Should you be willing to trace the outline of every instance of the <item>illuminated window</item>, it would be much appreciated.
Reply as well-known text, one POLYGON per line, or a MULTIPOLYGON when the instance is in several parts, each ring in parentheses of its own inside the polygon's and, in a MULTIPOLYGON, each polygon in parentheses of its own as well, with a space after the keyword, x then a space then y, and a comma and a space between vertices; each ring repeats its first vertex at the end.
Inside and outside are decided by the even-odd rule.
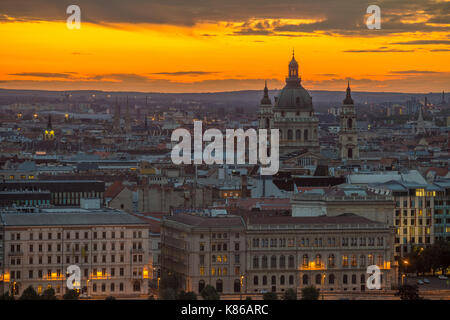
POLYGON ((200 275, 203 275, 201 276, 205 275, 205 268, 204 267, 200 267, 200 275))
POLYGON ((348 266, 348 256, 344 255, 343 257, 342 255, 342 266, 344 266, 344 267, 348 266))
POLYGON ((213 277, 216 273, 216 269, 215 268, 211 268, 211 274, 213 277))
POLYGON ((425 193, 424 189, 416 189, 416 197, 421 197, 425 196, 425 193))

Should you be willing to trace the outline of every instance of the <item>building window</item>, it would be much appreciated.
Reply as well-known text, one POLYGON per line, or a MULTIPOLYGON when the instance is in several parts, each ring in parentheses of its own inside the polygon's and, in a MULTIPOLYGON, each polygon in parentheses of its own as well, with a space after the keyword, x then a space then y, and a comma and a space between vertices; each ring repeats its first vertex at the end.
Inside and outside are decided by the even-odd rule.
POLYGON ((294 268, 295 266, 294 260, 294 256, 290 255, 288 259, 288 267, 290 268, 294 268))
POLYGON ((277 261, 276 256, 271 256, 271 268, 275 269, 276 267, 276 263, 277 261))
POLYGON ((205 287, 205 282, 204 280, 200 280, 198 286, 198 292, 201 293, 205 287))
POLYGON ((316 285, 321 285, 321 280, 322 276, 321 274, 317 274, 315 278, 315 281, 316 285))
POLYGON ((221 281, 220 279, 216 281, 216 291, 219 293, 223 292, 223 284, 222 279, 221 281))
POLYGON ((334 274, 330 274, 329 279, 329 284, 334 284, 335 280, 335 278, 334 274))

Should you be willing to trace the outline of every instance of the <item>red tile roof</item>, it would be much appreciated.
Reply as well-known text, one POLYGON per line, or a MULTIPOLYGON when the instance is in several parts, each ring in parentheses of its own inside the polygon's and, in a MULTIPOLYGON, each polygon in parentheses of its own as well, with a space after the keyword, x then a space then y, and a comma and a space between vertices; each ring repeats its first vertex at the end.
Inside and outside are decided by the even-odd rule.
POLYGON ((124 187, 121 181, 116 181, 112 184, 111 184, 105 192, 104 195, 105 198, 115 198, 124 188, 124 187))

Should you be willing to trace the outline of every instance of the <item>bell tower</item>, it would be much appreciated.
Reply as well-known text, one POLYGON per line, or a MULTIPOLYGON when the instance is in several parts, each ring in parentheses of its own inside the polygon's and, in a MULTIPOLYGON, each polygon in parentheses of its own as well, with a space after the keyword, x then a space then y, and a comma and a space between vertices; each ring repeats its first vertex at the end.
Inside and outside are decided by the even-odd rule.
POLYGON ((267 81, 265 83, 264 94, 262 99, 261 99, 258 117, 259 119, 259 129, 268 129, 270 134, 270 129, 273 128, 273 116, 272 103, 270 98, 268 94, 267 81))
POLYGON ((359 156, 358 137, 356 121, 356 114, 353 100, 351 96, 351 90, 348 81, 348 85, 346 93, 346 97, 343 101, 340 113, 340 121, 339 144, 339 148, 340 158, 343 160, 358 160, 359 156))

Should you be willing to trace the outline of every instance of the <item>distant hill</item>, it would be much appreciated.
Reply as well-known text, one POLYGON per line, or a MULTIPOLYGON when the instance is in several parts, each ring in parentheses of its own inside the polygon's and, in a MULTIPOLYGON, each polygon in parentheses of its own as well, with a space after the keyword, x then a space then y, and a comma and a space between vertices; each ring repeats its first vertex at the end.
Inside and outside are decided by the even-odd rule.
MULTIPOLYGON (((166 101, 171 100, 207 102, 229 104, 235 102, 242 103, 253 106, 257 106, 262 96, 262 90, 251 90, 224 92, 202 93, 169 93, 147 92, 115 92, 91 90, 58 91, 28 90, 0 89, 0 98, 10 98, 15 96, 40 98, 63 99, 65 95, 71 94, 74 99, 80 99, 92 97, 93 94, 98 98, 106 98, 109 94, 113 100, 116 97, 124 98, 127 96, 141 100, 147 96, 151 101, 166 101)), ((425 94, 421 93, 372 92, 352 91, 352 96, 356 104, 390 102, 404 102, 414 97, 420 100, 424 100, 425 94)), ((310 93, 313 98, 313 103, 340 104, 345 96, 345 91, 310 90, 310 93)), ((429 103, 438 103, 441 101, 442 93, 426 93, 429 103)), ((269 94, 273 102, 273 98, 278 92, 278 90, 270 90, 269 94)), ((445 100, 450 100, 447 96, 445 100)))

